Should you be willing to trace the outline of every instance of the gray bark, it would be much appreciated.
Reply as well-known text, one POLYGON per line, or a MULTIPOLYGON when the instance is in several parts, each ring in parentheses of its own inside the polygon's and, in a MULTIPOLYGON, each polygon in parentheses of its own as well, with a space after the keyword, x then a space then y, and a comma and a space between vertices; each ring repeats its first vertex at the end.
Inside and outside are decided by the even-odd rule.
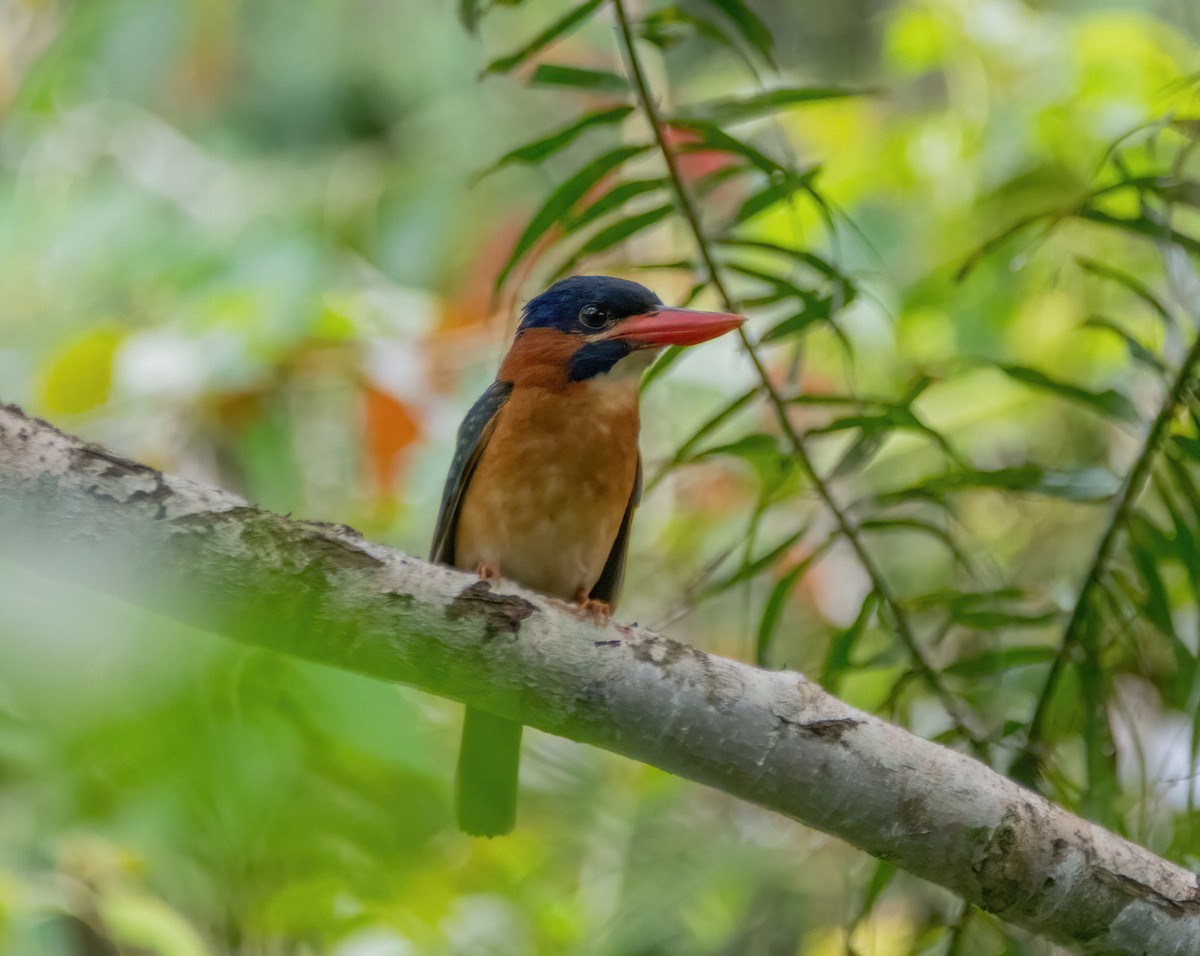
POLYGON ((634 627, 594 625, 555 602, 502 581, 496 586, 369 542, 344 526, 292 520, 250 506, 234 496, 155 471, 60 432, 10 406, 0 406, 0 552, 47 575, 70 578, 235 639, 424 689, 699 781, 822 830, 944 887, 1008 921, 1088 953, 1200 955, 1200 878, 1022 788, 972 758, 920 738, 837 700, 797 672, 757 670, 634 627))

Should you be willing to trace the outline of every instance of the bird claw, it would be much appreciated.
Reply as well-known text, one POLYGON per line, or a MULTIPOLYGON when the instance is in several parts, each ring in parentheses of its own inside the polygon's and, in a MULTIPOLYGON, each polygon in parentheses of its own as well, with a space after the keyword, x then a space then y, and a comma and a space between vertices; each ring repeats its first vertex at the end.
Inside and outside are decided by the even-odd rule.
POLYGON ((481 581, 491 581, 499 578, 500 574, 498 569, 485 563, 480 563, 476 570, 477 575, 481 581))
POLYGON ((586 594, 581 592, 575 596, 574 610, 578 614, 586 617, 599 626, 604 626, 609 623, 612 613, 612 606, 607 602, 593 599, 586 594))

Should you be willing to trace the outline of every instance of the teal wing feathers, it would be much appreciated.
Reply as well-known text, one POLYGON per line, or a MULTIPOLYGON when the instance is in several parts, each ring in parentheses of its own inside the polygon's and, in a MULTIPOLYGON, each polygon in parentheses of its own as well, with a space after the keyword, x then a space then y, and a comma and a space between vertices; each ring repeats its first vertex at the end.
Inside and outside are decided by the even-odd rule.
POLYGON ((497 381, 490 386, 473 405, 459 427, 455 452, 446 481, 432 544, 430 561, 455 566, 455 541, 458 518, 464 494, 481 455, 495 427, 497 414, 507 401, 512 391, 512 383, 497 381))

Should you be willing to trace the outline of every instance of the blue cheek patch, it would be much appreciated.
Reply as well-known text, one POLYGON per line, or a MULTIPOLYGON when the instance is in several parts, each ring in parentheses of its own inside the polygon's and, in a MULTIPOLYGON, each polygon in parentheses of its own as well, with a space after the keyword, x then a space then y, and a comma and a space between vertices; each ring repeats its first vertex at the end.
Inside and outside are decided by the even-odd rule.
POLYGON ((629 343, 619 340, 602 340, 585 344, 572 357, 568 376, 570 381, 579 381, 588 379, 596 375, 606 373, 619 361, 633 351, 629 343))

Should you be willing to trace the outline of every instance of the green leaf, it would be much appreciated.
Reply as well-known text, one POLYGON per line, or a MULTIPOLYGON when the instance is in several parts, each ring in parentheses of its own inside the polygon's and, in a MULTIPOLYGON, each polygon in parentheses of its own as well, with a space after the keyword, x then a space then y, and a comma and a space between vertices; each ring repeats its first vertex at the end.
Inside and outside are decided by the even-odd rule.
POLYGON ((873 590, 865 598, 854 621, 849 627, 835 635, 830 642, 823 667, 820 684, 832 693, 836 693, 836 689, 841 675, 852 666, 853 651, 873 612, 877 601, 877 595, 873 590))
POLYGON ((473 34, 477 31, 480 13, 480 6, 481 0, 459 0, 458 10, 458 14, 460 21, 467 32, 473 34))
POLYGON ((1011 365, 1000 365, 1000 369, 1011 378, 1024 384, 1050 391, 1062 397, 1087 406, 1107 417, 1133 423, 1140 421, 1137 411, 1129 400, 1123 394, 1111 389, 1096 392, 1068 383, 1061 382, 1035 369, 1023 366, 1011 365))
POLYGON ((1122 487, 1118 476, 1103 468, 1091 468, 1074 471, 1048 470, 1036 464, 1027 465, 991 470, 967 469, 929 478, 918 484, 899 491, 886 493, 879 496, 880 503, 895 500, 926 499, 937 500, 941 495, 977 489, 990 489, 1037 494, 1079 502, 1105 502, 1122 487))
POLYGON ((773 63, 772 52, 773 41, 770 31, 764 22, 749 7, 743 0, 707 0, 710 4, 724 13, 738 28, 741 33, 750 44, 755 47, 768 63, 773 63))
POLYGON ((962 677, 984 677, 1021 667, 1039 664, 1048 664, 1056 655, 1056 649, 1044 646, 1019 646, 988 651, 972 657, 958 660, 945 668, 944 673, 962 677))
POLYGON ((766 332, 759 341, 764 345, 794 336, 806 330, 812 325, 829 319, 832 311, 832 301, 828 299, 820 299, 806 305, 805 308, 783 320, 766 332))
POLYGON ((789 535, 766 553, 750 561, 745 562, 733 573, 711 584, 705 591, 705 597, 714 595, 751 579, 771 567, 808 532, 810 526, 806 523, 803 527, 789 535))
POLYGON ((862 905, 856 920, 856 924, 862 922, 872 911, 878 899, 890 883, 897 871, 896 865, 879 859, 876 864, 870 881, 865 892, 862 905))
POLYGON ((1164 322, 1169 327, 1174 325, 1174 319, 1160 299, 1143 283, 1134 277, 1114 267, 1086 257, 1076 257, 1077 263, 1086 271, 1092 274, 1115 282, 1149 305, 1164 322))
POLYGON ((774 488, 786 477, 795 465, 793 459, 782 451, 778 439, 774 436, 762 433, 753 433, 733 442, 707 449, 695 456, 694 460, 723 456, 739 457, 754 468, 764 488, 774 488))
POLYGON ((568 231, 574 231, 619 208, 628 201, 638 196, 667 187, 667 181, 662 178, 654 178, 620 182, 575 216, 569 222, 568 231))
POLYGON ((966 564, 966 558, 959 548, 952 535, 945 529, 931 522, 916 518, 872 518, 860 522, 858 526, 860 531, 873 532, 913 531, 934 537, 948 548, 962 564, 966 564))
POLYGON ((573 258, 578 259, 601 252, 631 237, 666 218, 675 208, 669 203, 650 210, 627 217, 599 231, 587 241, 573 258))
POLYGON ((679 115, 684 117, 709 120, 720 124, 743 121, 778 112, 785 108, 863 95, 871 91, 829 87, 798 87, 773 89, 747 96, 722 99, 681 108, 679 115))
POLYGON ((639 394, 645 391, 651 383, 665 373, 671 366, 677 362, 684 352, 684 346, 670 346, 662 352, 643 376, 640 385, 639 394))
POLYGON ((577 28, 597 9, 603 4, 605 0, 588 0, 569 11, 518 51, 492 61, 484 70, 482 75, 507 73, 547 46, 555 40, 577 28))
POLYGON ((1111 226, 1162 242, 1167 241, 1177 244, 1192 254, 1200 254, 1200 241, 1163 224, 1158 223, 1143 215, 1132 218, 1118 217, 1086 205, 1077 214, 1079 218, 1111 226))
POLYGON ((556 64, 542 64, 537 67, 530 80, 530 85, 539 86, 565 86, 598 92, 625 95, 630 92, 629 82, 624 77, 612 72, 586 69, 556 64))
POLYGON ((673 460, 678 463, 686 460, 688 456, 697 445, 713 431, 760 395, 758 387, 754 387, 743 393, 725 405, 716 413, 699 426, 696 430, 679 448, 676 452, 673 460))
POLYGON ((703 458, 724 455, 729 455, 749 459, 764 455, 778 456, 780 452, 779 440, 774 436, 763 433, 752 433, 733 442, 706 449, 696 456, 696 460, 703 458))
POLYGON ((607 174, 628 160, 649 150, 649 145, 624 146, 605 154, 589 163, 554 190, 524 230, 496 280, 496 288, 501 287, 514 267, 555 224, 563 220, 576 203, 598 182, 607 174))
POLYGON ((771 304, 791 298, 803 303, 802 311, 786 320, 763 336, 761 342, 766 343, 801 330, 813 321, 828 320, 832 314, 832 298, 798 285, 786 277, 740 264, 735 263, 728 266, 729 270, 744 276, 758 280, 768 285, 771 290, 763 294, 744 298, 743 304, 746 308, 771 304))
POLYGON ((1200 182, 1172 177, 1146 177, 1145 182, 1139 182, 1138 186, 1146 191, 1154 194, 1167 203, 1187 205, 1196 208, 1200 208, 1200 182))
POLYGON ((749 64, 738 45, 719 27, 710 20, 674 5, 669 5, 646 16, 642 22, 642 38, 664 50, 669 49, 685 39, 689 30, 694 35, 708 39, 730 49, 749 64))
POLYGON ((534 164, 542 161, 570 145, 585 131, 595 126, 615 124, 621 122, 635 109, 631 106, 621 106, 615 108, 589 113, 556 132, 513 150, 501 157, 487 172, 493 171, 514 163, 534 164))
POLYGON ((758 666, 765 667, 776 627, 788 597, 796 583, 837 539, 830 537, 784 574, 776 584, 767 600, 757 633, 755 659, 758 666))
POLYGON ((1022 592, 1018 588, 1007 587, 983 591, 945 591, 926 595, 916 602, 918 606, 944 606, 951 620, 968 628, 988 630, 1014 628, 1033 628, 1044 627, 1055 622, 1062 614, 1057 610, 1032 610, 1011 606, 1011 602, 1023 598, 1022 592))
MULTIPOLYGON (((1129 536, 1131 556, 1144 590, 1140 607, 1147 620, 1164 635, 1173 640, 1176 638, 1167 590, 1159 572, 1159 562, 1174 550, 1173 543, 1164 532, 1143 515, 1136 513, 1131 516, 1129 524, 1129 536)), ((1187 560, 1194 560, 1196 555, 1191 555, 1187 560)))
POLYGON ((706 120, 676 119, 669 122, 672 127, 697 134, 698 138, 697 142, 681 145, 679 149, 689 152, 711 150, 723 152, 742 157, 767 174, 780 174, 786 177, 796 175, 791 169, 768 156, 756 148, 727 133, 715 124, 706 120))
POLYGON ((1118 336, 1124 343, 1131 359, 1161 375, 1165 375, 1167 370, 1165 366, 1156 355, 1144 346, 1115 320, 1104 316, 1091 316, 1083 323, 1085 327, 1108 331, 1118 336))
MULTIPOLYGON (((1200 562, 1195 557, 1200 554, 1200 501, 1193 500, 1192 504, 1194 523, 1188 521, 1188 516, 1176 498, 1168 483, 1165 473, 1155 476, 1154 482, 1157 491, 1172 521, 1176 554, 1179 558, 1188 577, 1197 607, 1200 607, 1200 562)), ((1183 489, 1185 496, 1189 494, 1189 489, 1183 489)))
POLYGON ((731 225, 738 225, 781 202, 791 198, 797 191, 809 190, 818 169, 814 168, 798 176, 791 176, 770 184, 747 199, 733 218, 731 225))

